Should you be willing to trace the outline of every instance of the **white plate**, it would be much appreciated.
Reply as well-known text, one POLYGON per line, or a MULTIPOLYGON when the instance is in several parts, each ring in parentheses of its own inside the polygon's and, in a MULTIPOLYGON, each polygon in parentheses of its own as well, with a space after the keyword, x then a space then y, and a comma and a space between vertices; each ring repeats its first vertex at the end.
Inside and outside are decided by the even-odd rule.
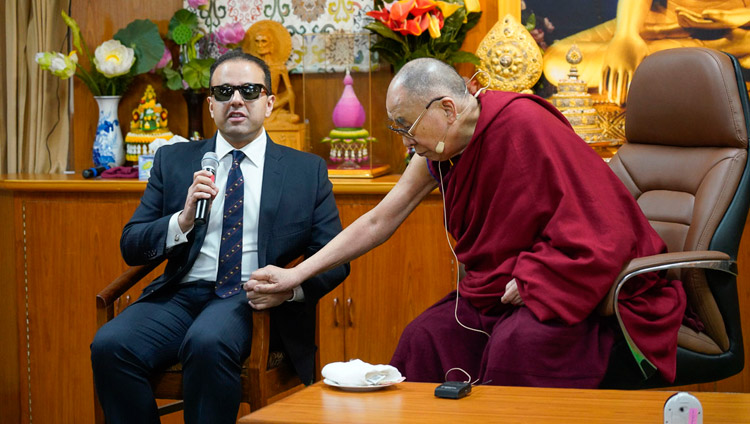
POLYGON ((363 392, 379 390, 392 385, 402 382, 406 378, 402 377, 402 378, 396 381, 376 385, 358 386, 349 386, 341 385, 333 381, 328 379, 324 379, 323 382, 328 385, 346 391, 359 392, 363 392))

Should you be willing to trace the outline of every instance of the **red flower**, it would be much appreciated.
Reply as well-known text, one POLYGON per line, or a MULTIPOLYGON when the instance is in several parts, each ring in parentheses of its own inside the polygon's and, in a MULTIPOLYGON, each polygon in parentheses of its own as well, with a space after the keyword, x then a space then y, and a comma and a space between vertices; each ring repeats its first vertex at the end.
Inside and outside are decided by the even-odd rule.
POLYGON ((390 11, 390 16, 391 20, 399 21, 403 21, 407 18, 409 13, 414 6, 415 0, 402 0, 391 4, 390 11))
POLYGON ((425 15, 420 15, 406 22, 406 32, 402 32, 403 35, 411 34, 417 36, 421 35, 425 31, 428 29, 429 23, 429 17, 423 16, 425 15))
POLYGON ((383 23, 387 25, 389 25, 390 19, 390 12, 388 9, 382 8, 379 10, 374 10, 366 13, 366 15, 378 20, 383 23))
POLYGON ((434 9, 437 5, 435 1, 431 0, 415 0, 415 4, 411 10, 411 14, 416 17, 421 15, 434 9))

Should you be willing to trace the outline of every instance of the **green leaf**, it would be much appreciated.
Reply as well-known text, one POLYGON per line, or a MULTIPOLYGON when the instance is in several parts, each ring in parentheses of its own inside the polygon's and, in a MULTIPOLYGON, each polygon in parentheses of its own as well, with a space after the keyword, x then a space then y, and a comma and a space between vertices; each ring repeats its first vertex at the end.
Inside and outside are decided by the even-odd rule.
POLYGON ((525 27, 527 31, 531 31, 536 28, 536 17, 534 13, 531 13, 528 17, 526 22, 525 27))
POLYGON ((449 57, 450 63, 471 63, 477 66, 481 63, 479 59, 475 54, 468 52, 462 51, 458 51, 452 53, 449 57))
POLYGON ((118 40, 124 45, 134 49, 136 60, 134 67, 131 71, 135 76, 149 71, 154 68, 164 54, 165 45, 159 34, 157 26, 150 20, 144 19, 132 21, 126 28, 120 30, 114 35, 114 39, 118 40))
POLYGON ((166 67, 162 69, 162 70, 166 79, 166 85, 168 89, 175 90, 180 90, 184 89, 182 82, 182 75, 178 72, 170 68, 166 67))
POLYGON ((382 37, 394 40, 404 44, 404 39, 400 35, 395 33, 388 27, 380 21, 375 21, 365 26, 365 28, 376 33, 382 37))
MULTIPOLYGON (((176 42, 178 41, 174 39, 173 32, 177 27, 183 25, 192 32, 198 30, 198 16, 193 12, 187 9, 181 9, 176 11, 169 23, 167 37, 176 42)), ((179 44, 186 44, 184 43, 178 43, 179 44)))
POLYGON ((203 88, 208 88, 210 83, 210 68, 214 61, 214 59, 194 59, 183 66, 183 77, 191 89, 196 90, 203 88))

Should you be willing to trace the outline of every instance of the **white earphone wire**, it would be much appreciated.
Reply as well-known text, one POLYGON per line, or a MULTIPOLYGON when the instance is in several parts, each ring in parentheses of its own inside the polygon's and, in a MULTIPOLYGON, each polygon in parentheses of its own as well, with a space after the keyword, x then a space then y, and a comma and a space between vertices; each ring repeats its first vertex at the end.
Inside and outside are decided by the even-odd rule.
POLYGON ((459 262, 456 254, 450 241, 447 225, 447 212, 445 204, 443 178, 441 166, 438 163, 438 168, 440 179, 441 195, 443 210, 443 218, 445 235, 450 249, 455 261, 456 267, 456 301, 454 311, 454 316, 457 323, 462 327, 468 330, 481 333, 485 335, 489 338, 490 334, 480 329, 476 329, 463 324, 457 316, 458 304, 460 296, 460 277, 458 269, 459 267, 459 262))

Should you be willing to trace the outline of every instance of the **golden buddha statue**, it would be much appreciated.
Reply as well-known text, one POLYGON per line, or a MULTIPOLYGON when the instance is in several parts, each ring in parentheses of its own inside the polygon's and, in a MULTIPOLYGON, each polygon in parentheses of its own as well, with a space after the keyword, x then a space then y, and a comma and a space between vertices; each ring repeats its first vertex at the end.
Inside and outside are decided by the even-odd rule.
POLYGON ((248 29, 242 45, 243 50, 264 60, 271 72, 271 90, 276 98, 271 116, 265 122, 270 123, 277 121, 291 123, 297 123, 301 119, 295 113, 295 97, 290 80, 286 62, 291 52, 292 44, 290 34, 282 24, 269 20, 263 20, 255 23, 248 29))
POLYGON ((598 88, 601 94, 606 92, 609 101, 622 105, 626 101, 627 91, 633 73, 644 57, 656 51, 678 47, 703 46, 727 52, 737 57, 744 68, 750 68, 750 0, 618 0, 617 18, 558 41, 548 48, 544 56, 544 75, 554 85, 567 77, 568 67, 565 57, 572 44, 576 44, 587 59, 587 66, 579 70, 581 79, 586 80, 589 88, 598 88))

